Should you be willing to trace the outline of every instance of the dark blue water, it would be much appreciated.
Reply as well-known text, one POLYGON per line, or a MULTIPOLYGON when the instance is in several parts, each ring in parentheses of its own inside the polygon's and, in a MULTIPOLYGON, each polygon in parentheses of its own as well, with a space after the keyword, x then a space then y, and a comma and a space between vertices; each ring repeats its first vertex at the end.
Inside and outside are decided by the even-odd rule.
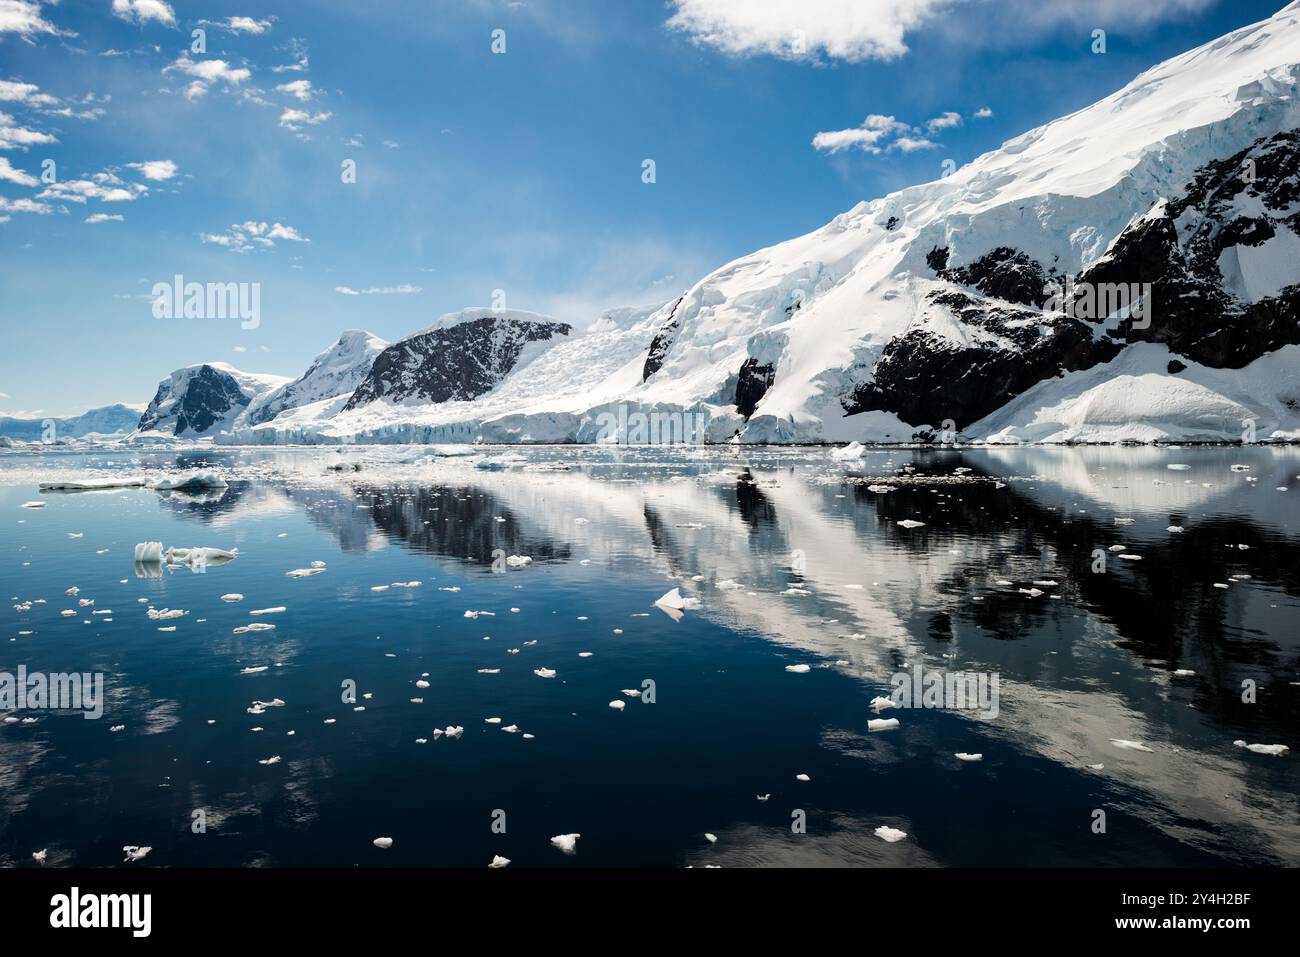
POLYGON ((6 603, 0 670, 104 672, 107 702, 103 719, 28 710, 0 727, 0 861, 25 866, 44 848, 48 865, 120 865, 125 844, 154 848, 140 866, 484 866, 500 854, 517 866, 850 865, 1235 865, 1300 863, 1297 745, 1300 450, 1202 449, 882 450, 846 467, 821 450, 624 454, 572 449, 525 450, 497 471, 460 458, 421 462, 424 450, 145 452, 0 457, 0 512, 6 527, 0 582, 6 603), (998 676, 998 716, 986 720, 956 708, 871 710, 894 674, 914 667, 998 676), (93 475, 152 475, 214 466, 231 484, 200 495, 143 490, 41 495, 38 481, 93 475), (239 548, 232 563, 137 577, 135 543, 239 548), (673 586, 700 602, 676 620, 653 603, 673 586), (1280 757, 1250 752, 1235 741, 1292 746, 1280 757), (550 846, 551 836, 580 832, 575 856, 550 846), (534 561, 493 573, 495 550, 534 561), (150 621, 146 607, 187 610, 181 619, 150 621), (900 728, 870 733, 868 719, 898 717, 900 728), (284 574, 318 561, 325 572, 297 580, 284 574), (653 681, 654 703, 621 694, 653 681), (274 623, 274 631, 232 633, 252 620, 274 623), (345 681, 372 697, 343 702, 345 681), (431 734, 447 725, 464 726, 459 740, 431 734), (883 826, 907 833, 893 844, 875 834, 883 826), (283 605, 285 612, 253 619, 248 611, 283 605), (249 715, 253 700, 286 702, 249 715), (342 458, 362 470, 327 471, 342 458))

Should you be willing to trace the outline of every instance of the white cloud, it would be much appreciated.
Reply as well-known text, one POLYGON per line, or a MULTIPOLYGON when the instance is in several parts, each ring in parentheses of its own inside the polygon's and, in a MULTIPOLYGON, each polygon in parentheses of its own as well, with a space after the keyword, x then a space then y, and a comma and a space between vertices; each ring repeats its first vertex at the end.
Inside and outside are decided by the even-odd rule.
POLYGON ((16 125, 14 118, 6 113, 0 111, 0 150, 25 149, 29 146, 53 143, 58 141, 55 137, 49 134, 16 125))
POLYGON ((921 137, 902 136, 889 145, 888 149, 909 153, 937 148, 938 144, 928 139, 921 137))
POLYGON ((304 79, 300 79, 277 85, 276 90, 286 93, 302 101, 306 101, 312 98, 312 86, 310 80, 304 79))
POLYGON ((245 16, 231 16, 219 21, 205 20, 197 21, 204 26, 210 26, 225 30, 231 33, 237 33, 262 34, 271 29, 273 19, 257 19, 245 16))
POLYGON ((186 88, 185 95, 187 99, 194 100, 206 94, 210 86, 218 82, 236 86, 248 79, 252 72, 246 68, 232 66, 226 61, 221 59, 201 60, 192 60, 187 56, 182 56, 169 66, 163 68, 162 73, 175 72, 195 78, 186 88))
POLYGON ((946 111, 938 116, 927 121, 926 128, 929 132, 934 132, 945 129, 954 128, 961 126, 963 121, 959 113, 951 111, 946 111))
POLYGON ((35 34, 64 35, 61 31, 41 16, 41 4, 32 0, 0 0, 0 33, 15 33, 28 40, 35 34))
POLYGON ((164 0, 112 0, 112 12, 121 19, 143 24, 151 20, 155 20, 165 25, 176 26, 175 15, 170 5, 164 0))
POLYGON ((383 146, 389 149, 400 149, 400 143, 394 140, 386 139, 381 142, 383 146))
POLYGON ((294 228, 278 222, 271 224, 251 220, 238 224, 234 224, 224 232, 200 234, 200 238, 203 243, 214 244, 240 252, 246 252, 252 249, 273 247, 276 240, 300 242, 310 242, 294 228))
POLYGON ((125 184, 110 174, 97 174, 93 181, 84 179, 61 181, 50 186, 37 195, 37 199, 51 199, 69 202, 84 203, 93 198, 102 202, 130 202, 147 194, 147 187, 137 184, 125 184))
POLYGON ((53 210, 48 204, 27 199, 10 200, 6 197, 0 195, 0 213, 7 212, 24 212, 42 215, 48 214, 53 210))
POLYGON ((85 218, 84 222, 92 224, 96 224, 108 222, 120 222, 124 221, 124 217, 119 214, 115 214, 95 213, 85 218))
POLYGON ((812 142, 814 148, 832 153, 837 153, 847 149, 856 148, 875 155, 883 151, 883 140, 908 133, 911 129, 908 124, 898 121, 895 117, 876 114, 867 117, 859 127, 836 131, 817 132, 812 142))
POLYGON ((855 62, 871 59, 891 60, 907 53, 906 34, 962 0, 760 0, 670 0, 674 12, 666 25, 690 35, 694 42, 737 55, 767 54, 789 59, 813 59, 820 55, 855 62))
POLYGON ((993 111, 987 106, 979 109, 973 114, 974 118, 981 119, 991 118, 993 115, 993 111))
POLYGON ((233 347, 233 351, 237 353, 247 353, 247 348, 243 346, 237 346, 239 345, 233 347))
POLYGON ((127 164, 129 168, 138 170, 144 178, 153 181, 165 181, 175 176, 177 172, 177 165, 172 160, 153 160, 136 163, 127 164))
POLYGON ((421 287, 409 284, 402 284, 397 286, 376 287, 372 286, 360 290, 345 286, 336 286, 334 290, 337 293, 350 296, 375 295, 395 295, 416 294, 422 291, 421 287))
POLYGON ((0 156, 0 180, 9 181, 21 186, 34 187, 40 184, 38 179, 22 170, 14 168, 6 157, 0 156))
POLYGON ((55 106, 59 102, 57 98, 40 92, 37 84, 0 80, 0 101, 17 102, 36 107, 55 106))
POLYGON ((319 112, 314 114, 304 111, 291 108, 284 110, 279 120, 279 125, 284 128, 297 131, 302 125, 316 125, 332 118, 332 112, 319 112))

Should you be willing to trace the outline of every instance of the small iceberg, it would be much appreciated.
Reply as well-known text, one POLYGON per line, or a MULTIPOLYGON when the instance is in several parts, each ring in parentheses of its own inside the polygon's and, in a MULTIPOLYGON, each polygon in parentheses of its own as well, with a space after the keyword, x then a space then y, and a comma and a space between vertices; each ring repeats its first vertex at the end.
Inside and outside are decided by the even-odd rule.
POLYGON ((875 829, 874 833, 883 840, 890 843, 897 842, 907 837, 907 833, 901 830, 886 826, 882 826, 875 829))
POLYGON ((225 488, 229 485, 224 479, 214 473, 200 471, 184 477, 168 478, 160 478, 148 483, 149 488, 160 491, 195 490, 225 488))
POLYGON ((576 853, 576 843, 580 836, 579 832, 554 836, 550 839, 550 843, 567 855, 572 855, 576 853))

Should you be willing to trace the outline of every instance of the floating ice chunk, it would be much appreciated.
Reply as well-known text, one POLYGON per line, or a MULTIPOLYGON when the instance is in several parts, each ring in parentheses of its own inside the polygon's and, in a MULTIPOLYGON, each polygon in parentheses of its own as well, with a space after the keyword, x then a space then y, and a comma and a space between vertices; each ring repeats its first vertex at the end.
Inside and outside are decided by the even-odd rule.
POLYGON ((264 665, 262 666, 251 666, 243 668, 239 673, 242 675, 249 675, 264 672, 268 670, 269 666, 264 665))
POLYGON ((810 672, 811 666, 807 664, 797 664, 793 665, 787 665, 784 670, 788 672, 801 674, 810 672))
POLYGON ((769 800, 771 796, 770 793, 760 795, 756 795, 756 800, 761 802, 765 802, 769 800))
POLYGON ((704 836, 707 841, 712 844, 717 842, 719 840, 715 834, 709 832, 705 832, 704 836))
POLYGON ((923 527, 926 523, 910 519, 906 519, 895 522, 898 526, 908 529, 923 527))
POLYGON ((1186 464, 1168 464, 1166 469, 1178 471, 1183 471, 1190 470, 1191 466, 1186 464))
POLYGON ((899 719, 893 718, 886 719, 882 718, 870 719, 868 722, 868 732, 877 732, 899 728, 900 724, 899 719))
POLYGON ((244 597, 242 594, 236 593, 230 593, 221 596, 220 601, 232 603, 242 601, 244 597))
POLYGON ((1135 519, 1128 517, 1118 517, 1114 519, 1114 524, 1119 525, 1127 526, 1135 524, 1135 519))
POLYGON ((148 617, 152 620, 167 620, 181 617, 188 615, 188 611, 168 608, 156 609, 151 607, 145 610, 148 617))
POLYGON ((608 707, 614 710, 621 711, 625 709, 626 703, 621 700, 616 699, 609 702, 608 707))
POLYGON ((161 563, 163 560, 163 547, 161 542, 155 541, 150 542, 145 542, 136 544, 135 549, 135 561, 139 563, 161 563))
POLYGON ((390 837, 378 837, 372 841, 374 846, 380 849, 388 849, 392 847, 393 843, 393 839, 390 837))
POLYGON ((1261 744, 1249 744, 1243 740, 1238 739, 1233 742, 1235 746, 1249 750, 1255 753, 1264 754, 1274 756, 1281 756, 1290 750, 1288 746, 1280 744, 1273 744, 1269 745, 1261 744))
POLYGON ((1236 472, 1245 472, 1250 471, 1251 466, 1240 464, 1232 464, 1231 467, 1231 471, 1236 472))
POLYGON ((489 868, 496 869, 504 868, 512 862, 507 858, 500 855, 495 855, 489 865, 489 868))
POLYGON ((867 485, 867 489, 873 493, 882 494, 891 492, 895 490, 894 486, 878 484, 867 485))
POLYGON ((890 708, 896 708, 900 705, 891 697, 883 696, 877 696, 872 699, 869 706, 878 712, 890 708))
POLYGON ((482 674, 488 674, 490 675, 499 674, 501 670, 500 668, 480 668, 482 669, 477 669, 477 673, 482 674))
POLYGON ((956 752, 955 757, 959 760, 965 762, 975 762, 982 761, 983 757, 983 753, 956 752))
POLYGON ((907 837, 907 833, 901 830, 886 826, 882 826, 875 829, 874 833, 883 840, 892 843, 897 842, 907 837))
POLYGON ((483 720, 488 724, 499 725, 502 720, 500 717, 490 717, 483 720))
POLYGON ((1185 530, 1183 527, 1170 525, 1172 526, 1167 527, 1166 531, 1173 534, 1182 534, 1185 530))
POLYGON ((1110 743, 1121 749, 1132 750, 1149 753, 1153 753, 1152 749, 1140 742, 1131 740, 1121 739, 1111 739, 1110 743))
POLYGON ((70 532, 66 534, 68 538, 73 540, 80 539, 84 537, 84 533, 78 532, 70 532))
POLYGON ((519 729, 517 725, 513 724, 502 727, 500 730, 507 733, 518 733, 519 729))
POLYGON ((481 616, 495 617, 495 612, 480 610, 466 610, 463 617, 469 619, 476 619, 481 616))
POLYGON ((390 586, 388 585, 380 585, 376 586, 371 586, 370 590, 373 592, 383 592, 389 590, 390 586))
POLYGON ((159 478, 149 483, 148 487, 157 490, 172 490, 218 488, 225 488, 229 484, 215 473, 199 471, 187 476, 171 478, 159 478))
POLYGON ((39 501, 30 501, 22 504, 21 507, 28 509, 41 509, 46 507, 46 503, 39 501))
POLYGON ((47 857, 48 849, 44 849, 32 853, 32 859, 39 864, 45 864, 47 857))
POLYGON ((285 606, 275 606, 275 607, 253 610, 249 612, 250 616, 258 616, 282 613, 287 610, 285 606))
POLYGON ((119 732, 125 729, 125 725, 114 725, 109 728, 110 732, 119 732))
POLYGON ((261 765, 274 765, 281 762, 281 756, 275 755, 264 759, 259 759, 258 762, 261 765))
POLYGON ((795 775, 795 779, 802 782, 810 782, 811 780, 810 776, 805 773, 799 773, 795 775))
POLYGON ((286 577, 297 578, 301 578, 319 574, 323 572, 324 568, 313 567, 311 568, 301 568, 292 570, 286 573, 286 577))
POLYGON ((128 845, 123 847, 123 850, 126 855, 123 862, 130 862, 142 860, 145 857, 152 851, 152 847, 148 846, 140 846, 128 845))
POLYGON ((1214 588, 1222 589, 1227 590, 1230 586, 1226 583, 1213 583, 1214 588))
POLYGON ((553 669, 543 667, 538 669, 534 669, 534 674, 543 678, 553 678, 556 676, 557 672, 553 669))
POLYGON ((1027 589, 1023 588, 1018 589, 1019 593, 1027 595, 1031 597, 1039 597, 1045 593, 1041 590, 1036 588, 1027 589))
POLYGON ((147 484, 147 480, 135 478, 131 479, 123 479, 103 478, 101 479, 89 479, 77 481, 68 481, 41 483, 39 487, 42 492, 51 491, 79 491, 142 487, 147 484))
POLYGON ((1142 561, 1142 556, 1130 553, 1122 553, 1118 556, 1120 560, 1137 561, 1142 561))
POLYGON ((511 555, 506 557, 507 566, 519 568, 524 567, 532 563, 533 559, 529 556, 511 555))
POLYGON ((463 726, 448 726, 443 729, 443 733, 450 738, 458 738, 462 736, 464 730, 463 726))
POLYGON ((1177 669, 1172 673, 1176 676, 1181 677, 1187 677, 1194 676, 1196 672, 1190 669, 1177 669))
POLYGON ((576 854, 576 844, 581 835, 578 833, 571 833, 555 836, 550 839, 551 844, 566 854, 571 855, 576 854))
POLYGON ((209 564, 216 565, 223 564, 238 557, 238 548, 229 550, 210 547, 202 547, 180 548, 174 547, 167 549, 163 559, 169 564, 187 564, 194 565, 209 564))

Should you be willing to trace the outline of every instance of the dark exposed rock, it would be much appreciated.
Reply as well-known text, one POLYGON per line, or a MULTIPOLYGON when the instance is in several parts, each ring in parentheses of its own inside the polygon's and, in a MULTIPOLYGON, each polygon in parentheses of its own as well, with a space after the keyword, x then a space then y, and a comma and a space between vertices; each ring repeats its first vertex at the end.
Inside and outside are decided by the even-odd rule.
POLYGON ((677 317, 677 312, 683 297, 677 300, 672 309, 668 320, 655 335, 650 345, 643 369, 643 382, 647 380, 662 367, 666 355, 675 340, 679 327, 679 321, 677 317))
POLYGON ((886 231, 892 231, 898 227, 900 221, 897 216, 890 216, 885 225, 886 231))
POLYGON ((1172 375, 1180 373, 1186 370, 1187 366, 1182 362, 1176 359, 1171 359, 1167 365, 1167 372, 1172 375))
POLYGON ((1114 357, 1121 347, 1106 339, 1095 339, 1091 328, 1081 320, 992 304, 955 289, 931 293, 931 304, 947 308, 965 324, 1012 342, 1017 348, 1007 349, 990 336, 987 345, 963 346, 921 325, 889 342, 874 370, 874 380, 860 385, 842 402, 847 414, 877 410, 893 412, 909 424, 937 426, 949 418, 960 429, 994 411, 1042 379, 1083 368, 1114 357))
POLYGON ((988 296, 1024 305, 1041 306, 1046 297, 1044 291, 1047 278, 1042 266, 1023 252, 1009 247, 998 247, 966 266, 948 268, 949 250, 936 248, 927 255, 927 262, 940 277, 957 284, 974 288, 988 296))
POLYGON ((751 416, 754 410, 775 380, 775 369, 771 363, 761 363, 751 355, 742 365, 739 372, 736 389, 735 402, 738 412, 747 419, 751 416))
POLYGON ((474 399, 493 389, 514 367, 526 344, 569 334, 572 327, 564 323, 503 318, 488 316, 433 329, 411 336, 384 349, 375 360, 370 372, 350 398, 343 411, 349 411, 381 398, 399 402, 411 398, 436 403, 474 399))
POLYGON ((169 416, 175 416, 174 434, 205 432, 228 415, 235 406, 246 407, 252 399, 251 395, 244 393, 233 377, 222 371, 205 364, 186 379, 184 391, 173 403, 172 380, 164 380, 140 419, 137 428, 142 431, 153 430, 169 416))

